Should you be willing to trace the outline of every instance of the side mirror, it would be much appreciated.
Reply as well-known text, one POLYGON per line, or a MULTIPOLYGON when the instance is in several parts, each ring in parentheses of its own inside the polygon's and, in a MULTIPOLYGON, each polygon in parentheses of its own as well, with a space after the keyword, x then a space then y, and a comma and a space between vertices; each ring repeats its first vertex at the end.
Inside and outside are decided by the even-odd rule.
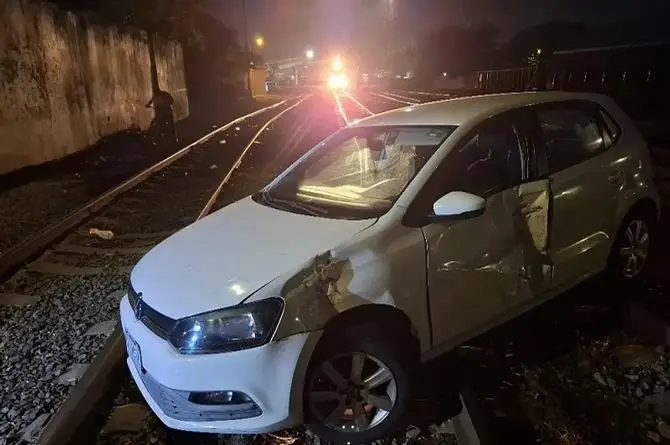
POLYGON ((434 216, 438 219, 457 220, 466 219, 478 216, 484 213, 486 205, 485 199, 477 195, 460 191, 453 191, 438 199, 433 205, 434 216))

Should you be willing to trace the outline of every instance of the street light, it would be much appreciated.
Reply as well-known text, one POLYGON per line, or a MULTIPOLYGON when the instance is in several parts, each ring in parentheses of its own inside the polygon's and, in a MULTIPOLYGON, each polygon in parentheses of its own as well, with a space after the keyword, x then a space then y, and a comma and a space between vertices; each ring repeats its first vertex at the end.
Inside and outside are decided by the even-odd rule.
POLYGON ((311 60, 314 59, 315 55, 315 54, 314 50, 310 49, 309 48, 306 52, 306 57, 311 60))
POLYGON ((265 44, 265 42, 263 36, 257 36, 255 40, 255 43, 258 48, 263 48, 265 44))

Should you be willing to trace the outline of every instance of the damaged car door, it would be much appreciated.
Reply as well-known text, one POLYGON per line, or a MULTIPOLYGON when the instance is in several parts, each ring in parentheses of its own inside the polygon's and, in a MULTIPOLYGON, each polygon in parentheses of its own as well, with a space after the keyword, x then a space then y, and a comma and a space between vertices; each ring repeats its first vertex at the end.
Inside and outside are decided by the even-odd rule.
POLYGON ((550 233, 551 243, 551 254, 554 264, 553 285, 563 287, 568 286, 597 270, 605 263, 610 252, 611 240, 608 235, 612 221, 616 221, 616 214, 618 206, 618 190, 622 183, 619 156, 602 155, 608 150, 603 126, 595 104, 584 101, 567 101, 534 106, 537 128, 534 134, 537 147, 543 150, 546 161, 546 173, 551 180, 553 215, 553 222, 550 233))
POLYGON ((548 248, 548 224, 550 197, 549 182, 545 180, 534 181, 529 169, 528 140, 523 130, 522 113, 510 112, 487 120, 465 137, 465 143, 452 150, 445 159, 447 177, 441 195, 456 191, 465 192, 485 199, 485 209, 481 215, 465 215, 461 218, 431 218, 431 222, 423 227, 427 246, 429 299, 434 346, 459 343, 507 314, 512 308, 530 300, 548 285, 542 263, 548 248))

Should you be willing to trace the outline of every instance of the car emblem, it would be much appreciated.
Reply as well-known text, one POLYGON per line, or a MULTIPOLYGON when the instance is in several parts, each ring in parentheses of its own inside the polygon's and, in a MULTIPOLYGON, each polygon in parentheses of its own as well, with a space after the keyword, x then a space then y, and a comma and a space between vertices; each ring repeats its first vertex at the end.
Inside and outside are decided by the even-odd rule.
POLYGON ((137 319, 139 320, 141 318, 142 314, 143 305, 142 298, 142 292, 138 292, 137 295, 137 301, 133 310, 137 319))

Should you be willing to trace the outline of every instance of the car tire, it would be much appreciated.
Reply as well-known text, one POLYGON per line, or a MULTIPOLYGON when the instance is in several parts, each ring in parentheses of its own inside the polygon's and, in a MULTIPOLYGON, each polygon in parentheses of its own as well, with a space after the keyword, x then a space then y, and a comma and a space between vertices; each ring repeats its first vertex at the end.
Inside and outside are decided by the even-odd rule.
POLYGON ((310 431, 326 441, 355 444, 371 442, 391 435, 403 427, 412 396, 413 384, 419 361, 409 332, 405 336, 389 335, 388 330, 377 326, 364 325, 345 328, 344 332, 326 332, 314 353, 306 374, 304 396, 304 407, 306 426, 310 431), (361 369, 359 380, 354 369, 361 369), (383 410, 388 405, 391 410, 383 410), (333 371, 339 375, 333 376, 333 371))
POLYGON ((626 281, 632 281, 640 277, 644 270, 646 265, 654 237, 655 224, 653 218, 644 212, 633 209, 624 219, 619 229, 612 247, 608 261, 607 271, 615 279, 626 281))

